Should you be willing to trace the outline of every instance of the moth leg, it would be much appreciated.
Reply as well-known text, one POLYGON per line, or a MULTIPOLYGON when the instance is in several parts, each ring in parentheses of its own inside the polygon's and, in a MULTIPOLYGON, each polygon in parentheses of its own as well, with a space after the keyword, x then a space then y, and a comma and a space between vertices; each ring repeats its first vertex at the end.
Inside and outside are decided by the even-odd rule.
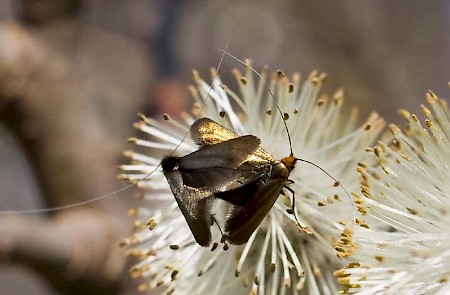
MULTIPOLYGON (((291 208, 286 210, 288 214, 294 214, 294 216, 296 220, 297 223, 299 223, 296 216, 295 211, 295 203, 296 205, 295 197, 295 193, 293 189, 288 186, 288 185, 289 184, 295 183, 291 180, 287 180, 290 182, 287 185, 284 186, 284 188, 290 192, 292 196, 292 199, 291 208)), ((282 194, 285 195, 283 191, 282 190, 282 194)))
MULTIPOLYGON (((297 212, 295 209, 295 203, 296 205, 295 196, 295 191, 287 185, 285 185, 284 188, 290 192, 292 196, 292 201, 291 208, 286 210, 288 214, 293 214, 295 219, 296 225, 299 231, 309 233, 307 234, 311 234, 312 233, 311 228, 310 228, 307 226, 302 226, 299 221, 297 216, 297 212)), ((288 180, 290 185, 291 184, 295 182, 291 180, 288 180)))
MULTIPOLYGON (((219 229, 219 230, 221 234, 221 243, 225 244, 224 245, 223 248, 224 250, 228 250, 229 249, 229 245, 226 242, 226 237, 225 237, 221 228, 219 224, 214 215, 211 215, 212 219, 212 223, 215 223, 219 229)), ((212 251, 214 251, 217 247, 218 246, 215 242, 211 250, 212 251)))
MULTIPOLYGON (((297 224, 298 222, 296 215, 294 213, 295 211, 295 205, 296 203, 295 198, 295 194, 294 190, 289 187, 290 184, 294 184, 295 183, 293 180, 289 179, 286 181, 286 185, 283 187, 286 189, 292 194, 292 200, 291 209, 287 209, 287 212, 290 214, 294 214, 295 220, 296 218, 297 224)), ((285 195, 283 191, 282 190, 282 194, 285 195)))

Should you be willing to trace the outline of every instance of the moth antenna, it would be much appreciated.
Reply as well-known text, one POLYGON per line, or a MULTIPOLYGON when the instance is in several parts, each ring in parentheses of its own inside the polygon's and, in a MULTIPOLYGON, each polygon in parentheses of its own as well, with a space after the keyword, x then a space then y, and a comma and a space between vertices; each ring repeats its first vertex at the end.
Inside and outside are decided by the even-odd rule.
MULTIPOLYGON (((34 209, 16 210, 12 210, 0 211, 0 215, 25 214, 33 214, 53 212, 63 210, 69 209, 85 205, 119 194, 119 193, 139 184, 141 181, 145 180, 155 172, 161 166, 160 162, 154 169, 142 178, 126 186, 112 192, 85 201, 59 206, 48 208, 34 209)), ((204 102, 200 109, 200 114, 205 107, 207 101, 210 97, 213 87, 214 83, 218 76, 219 71, 221 67, 231 40, 232 33, 234 26, 239 5, 239 1, 235 0, 234 11, 225 45, 225 51, 223 51, 215 71, 213 77, 210 87, 204 102)), ((184 136, 172 152, 172 153, 176 152, 181 145, 186 139, 189 134, 189 132, 184 135, 184 136)))
POLYGON ((138 184, 142 179, 141 179, 136 182, 114 191, 100 196, 95 198, 80 202, 66 205, 59 206, 48 208, 36 209, 14 210, 0 211, 0 215, 23 214, 45 213, 69 209, 88 204, 107 198, 113 196, 134 186, 138 184))
POLYGON ((219 49, 221 52, 241 64, 248 68, 258 76, 263 82, 267 88, 270 95, 274 101, 277 109, 281 117, 284 124, 287 136, 289 142, 290 152, 290 156, 293 156, 293 151, 291 138, 289 130, 285 119, 283 113, 280 108, 278 104, 278 102, 270 88, 269 84, 267 82, 258 71, 248 64, 238 58, 227 52, 227 48, 223 49, 219 49))
POLYGON ((334 180, 336 184, 338 184, 341 188, 346 194, 350 201, 352 206, 353 216, 353 221, 355 225, 356 223, 356 209, 353 201, 350 194, 349 193, 339 180, 334 177, 324 169, 318 165, 310 161, 304 159, 298 158, 296 158, 296 160, 307 163, 311 165, 312 165, 320 170, 324 173, 329 177, 334 180))
MULTIPOLYGON (((293 152, 292 143, 289 130, 285 119, 283 113, 279 107, 278 102, 270 88, 267 82, 258 71, 248 64, 226 51, 226 47, 225 49, 218 49, 232 59, 243 65, 248 68, 258 76, 263 82, 267 88, 269 93, 273 99, 284 124, 289 143, 290 149, 290 156, 294 156, 293 152)), ((319 169, 328 176, 336 182, 343 190, 345 192, 351 203, 353 211, 353 222, 356 223, 356 209, 352 199, 349 193, 341 183, 334 177, 324 169, 318 165, 310 161, 294 157, 296 160, 304 162, 314 166, 319 169)))

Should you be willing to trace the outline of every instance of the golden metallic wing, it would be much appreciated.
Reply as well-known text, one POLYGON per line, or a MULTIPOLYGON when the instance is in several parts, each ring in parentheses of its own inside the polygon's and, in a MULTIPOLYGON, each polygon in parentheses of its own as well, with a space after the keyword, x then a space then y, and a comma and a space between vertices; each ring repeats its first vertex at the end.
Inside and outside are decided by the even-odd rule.
MULTIPOLYGON (((208 118, 202 118, 197 120, 192 124, 190 129, 191 137, 196 144, 201 148, 206 146, 211 145, 217 144, 225 141, 240 137, 235 132, 208 118)), ((251 155, 251 157, 247 160, 255 165, 261 165, 268 162, 272 163, 277 162, 270 154, 260 147, 251 155)))

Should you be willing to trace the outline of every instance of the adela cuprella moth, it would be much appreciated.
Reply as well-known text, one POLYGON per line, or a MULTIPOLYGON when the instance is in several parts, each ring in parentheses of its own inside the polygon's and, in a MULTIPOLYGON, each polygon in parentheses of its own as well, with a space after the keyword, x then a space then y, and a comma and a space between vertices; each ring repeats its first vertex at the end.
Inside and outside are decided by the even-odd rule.
POLYGON ((240 245, 246 243, 250 237, 268 213, 284 188, 291 191, 287 185, 291 183, 289 176, 298 159, 291 155, 280 160, 275 159, 261 147, 260 139, 252 135, 240 136, 231 130, 208 118, 195 120, 190 129, 192 139, 198 145, 199 149, 183 157, 169 156, 165 157, 161 163, 162 168, 173 194, 192 232, 197 243, 202 246, 209 246, 212 240, 211 227, 214 223, 212 209, 214 202, 220 199, 230 204, 231 208, 225 218, 225 225, 222 239, 232 244, 240 245))

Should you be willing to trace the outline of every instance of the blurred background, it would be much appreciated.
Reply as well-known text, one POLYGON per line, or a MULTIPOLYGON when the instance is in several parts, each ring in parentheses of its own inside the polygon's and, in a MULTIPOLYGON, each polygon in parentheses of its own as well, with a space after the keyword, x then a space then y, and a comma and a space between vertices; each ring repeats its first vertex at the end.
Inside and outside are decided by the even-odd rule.
MULTIPOLYGON (((209 78, 209 68, 217 66, 234 18, 234 23, 228 51, 240 58, 252 58, 256 69, 268 64, 272 70, 283 69, 288 74, 299 70, 306 77, 314 68, 329 74, 323 92, 331 94, 340 86, 346 89, 346 106, 359 105, 364 117, 374 110, 391 122, 401 122, 396 113, 400 107, 418 113, 426 91, 431 89, 445 99, 449 92, 447 83, 450 79, 450 4, 446 1, 343 1, 189 0, 128 0, 0 0, 0 210, 31 209, 70 204, 105 194, 126 185, 116 181, 116 166, 124 161, 120 153, 127 148, 126 139, 134 134, 132 126, 138 112, 157 117, 164 112, 176 117, 181 110, 187 110, 191 102, 185 87, 191 83, 191 69, 197 69, 205 78, 209 78)), ((132 227, 125 210, 133 206, 133 188, 116 196, 90 205, 44 215, 16 215, 0 216, 0 289, 2 294, 135 294, 135 284, 128 279, 124 250, 117 246, 120 240, 131 233, 132 227)), ((223 80, 233 86, 229 69, 241 66, 226 58, 220 72, 223 80)))

